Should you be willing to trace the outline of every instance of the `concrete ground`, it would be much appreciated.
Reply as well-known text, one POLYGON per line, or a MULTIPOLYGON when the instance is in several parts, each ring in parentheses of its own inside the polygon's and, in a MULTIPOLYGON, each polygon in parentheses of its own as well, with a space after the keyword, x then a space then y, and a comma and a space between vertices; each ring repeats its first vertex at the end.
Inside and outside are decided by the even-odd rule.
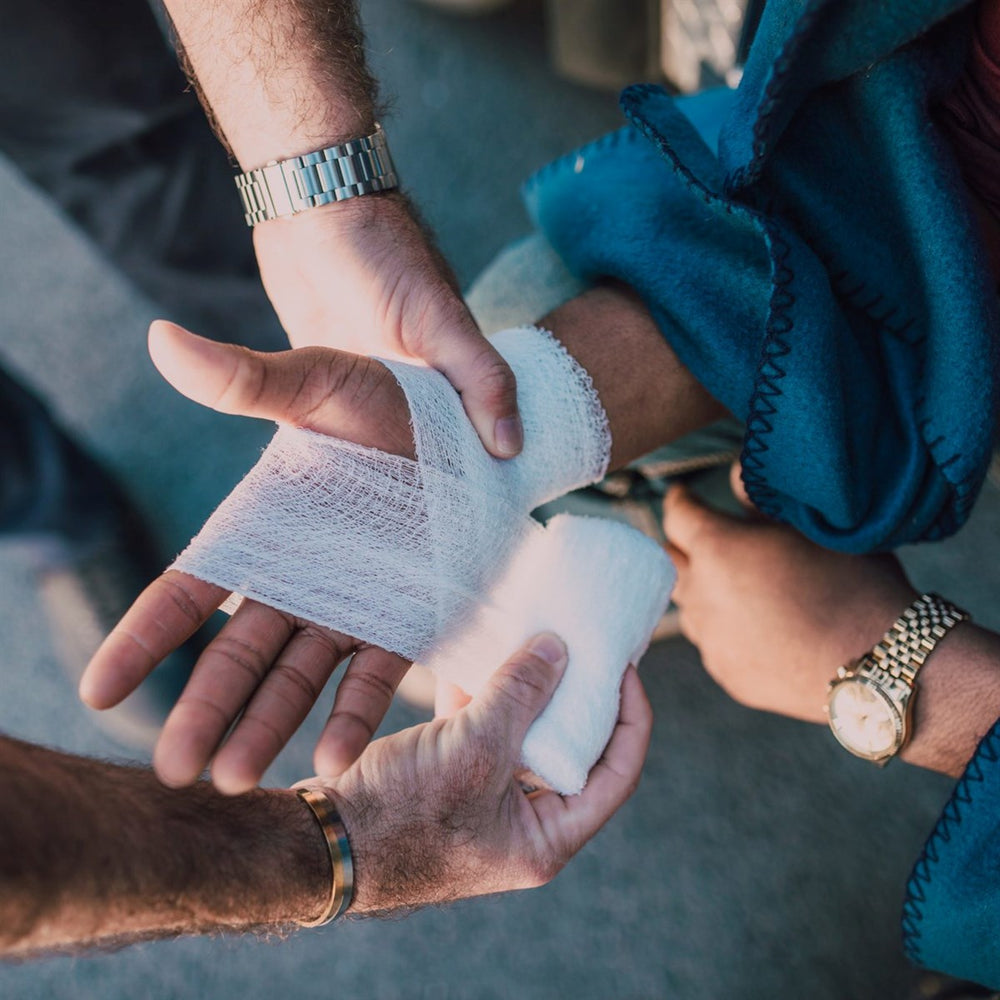
MULTIPOLYGON (((636 796, 553 884, 541 890, 424 911, 395 922, 353 922, 280 940, 200 939, 141 945, 116 954, 0 966, 0 997, 21 1000, 272 997, 432 998, 651 998, 767 1000, 900 1000, 913 980, 900 948, 899 911, 907 873, 949 790, 949 781, 899 765, 883 772, 847 757, 820 728, 746 711, 728 700, 706 677, 691 646, 675 639, 652 649, 641 668, 658 717, 644 780, 636 796)), ((184 302, 150 304, 124 283, 60 217, 1 162, 0 189, 5 238, 0 249, 3 360, 43 391, 73 430, 118 471, 155 523, 166 550, 177 551, 254 458, 269 428, 199 410, 161 383, 145 356, 144 331, 151 318, 184 307, 184 302)), ((614 99, 560 82, 547 70, 540 10, 530 1, 488 21, 463 21, 421 10, 405 0, 369 0, 364 4, 374 62, 394 103, 388 126, 400 168, 465 283, 527 224, 516 197, 518 181, 558 152, 619 122, 614 99)), ((0 729, 17 736, 93 755, 121 755, 86 715, 54 663, 45 624, 21 554, 9 545, 0 550, 0 614, 4 643, 0 729)), ((989 485, 969 526, 952 542, 906 555, 919 586, 937 588, 999 628, 997 560, 982 557, 998 550, 1000 495, 989 485)), ((305 775, 326 708, 321 705, 269 774, 269 783, 285 784, 305 775)), ((245 310, 255 342, 281 343, 277 328, 257 316, 253 291, 234 295, 232 310, 245 310)), ((420 721, 415 711, 398 704, 386 723, 392 729, 420 721)))

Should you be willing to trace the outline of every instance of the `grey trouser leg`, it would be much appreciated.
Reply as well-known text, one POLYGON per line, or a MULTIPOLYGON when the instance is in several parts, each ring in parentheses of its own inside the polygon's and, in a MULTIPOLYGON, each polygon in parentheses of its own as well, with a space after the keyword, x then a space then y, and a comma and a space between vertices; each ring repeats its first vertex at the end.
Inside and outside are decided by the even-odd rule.
POLYGON ((0 0, 0 150, 34 183, 48 193, 113 261, 144 288, 149 274, 157 268, 225 274, 253 273, 252 250, 234 189, 226 154, 212 133, 146 0, 0 0))
MULTIPOLYGON (((252 246, 238 203, 226 154, 209 127, 146 0, 0 0, 0 151, 52 199, 140 289, 173 309, 192 292, 192 279, 208 286, 208 296, 219 277, 255 274, 252 246)), ((51 530, 60 527, 70 492, 86 495, 86 478, 98 478, 32 393, 0 370, 0 532, 51 530)))

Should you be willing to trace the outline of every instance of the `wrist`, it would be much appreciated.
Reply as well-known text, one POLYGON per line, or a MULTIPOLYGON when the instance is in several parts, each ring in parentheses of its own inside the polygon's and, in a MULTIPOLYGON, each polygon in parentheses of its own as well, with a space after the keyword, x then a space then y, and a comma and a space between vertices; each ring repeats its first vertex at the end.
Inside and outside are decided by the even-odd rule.
MULTIPOLYGON (((291 924, 315 915, 327 901, 330 886, 329 861, 323 838, 307 807, 292 790, 258 789, 229 800, 210 789, 209 793, 222 807, 209 811, 204 839, 190 838, 192 849, 197 852, 192 868, 205 870, 193 883, 198 887, 190 904, 200 928, 237 928, 291 924)), ((167 895, 183 892, 183 886, 164 886, 167 895)))
POLYGON ((981 740, 1000 716, 1000 637, 967 621, 955 627, 929 658, 918 679, 919 693, 914 706, 914 735, 901 752, 902 758, 912 764, 956 777, 960 777, 981 740))
POLYGON ((309 809, 293 790, 267 792, 275 797, 274 807, 280 814, 279 823, 284 835, 280 837, 273 862, 276 871, 284 874, 284 896, 274 902, 274 913, 271 922, 279 923, 307 921, 321 911, 327 902, 330 884, 330 861, 323 835, 309 809))
POLYGON ((623 285, 598 286, 572 299, 539 320, 539 325, 549 330, 589 374, 605 409, 612 434, 611 469, 618 468, 662 445, 725 416, 726 411, 683 366, 637 295, 623 285))
POLYGON ((319 244, 343 243, 345 247, 337 246, 338 251, 354 246, 364 249, 360 241, 367 235, 373 235, 391 226, 397 227, 401 219, 411 220, 416 225, 408 198, 397 188, 326 204, 261 224, 253 228, 253 239, 259 251, 261 244, 304 245, 313 247, 319 244))
POLYGON ((244 169, 320 149, 373 131, 375 83, 365 67, 363 38, 352 2, 337 0, 318 6, 242 0, 207 6, 198 0, 166 0, 184 67, 211 117, 244 169))
MULTIPOLYGON (((388 911, 394 908, 380 884, 380 874, 386 870, 373 855, 372 833, 379 823, 383 810, 360 789, 352 787, 349 773, 336 782, 304 782, 299 787, 313 787, 320 791, 333 805, 340 817, 341 823, 349 841, 353 872, 353 896, 346 914, 359 915, 388 911)), ((326 864, 329 890, 329 859, 326 864)))

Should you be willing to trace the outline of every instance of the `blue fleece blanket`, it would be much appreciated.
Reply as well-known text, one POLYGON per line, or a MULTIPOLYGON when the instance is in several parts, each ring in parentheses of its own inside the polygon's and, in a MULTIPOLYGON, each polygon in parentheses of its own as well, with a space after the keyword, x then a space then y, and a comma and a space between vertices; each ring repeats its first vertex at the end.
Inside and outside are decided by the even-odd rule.
POLYGON ((861 553, 949 535, 965 522, 988 466, 997 404, 996 370, 997 296, 955 157, 933 123, 933 106, 953 84, 963 65, 971 28, 965 1, 769 0, 738 91, 675 101, 658 87, 632 86, 621 97, 629 126, 551 164, 528 181, 524 193, 530 213, 574 273, 587 280, 620 279, 640 292, 678 356, 710 391, 747 425, 742 472, 750 495, 760 509, 830 548, 861 553))

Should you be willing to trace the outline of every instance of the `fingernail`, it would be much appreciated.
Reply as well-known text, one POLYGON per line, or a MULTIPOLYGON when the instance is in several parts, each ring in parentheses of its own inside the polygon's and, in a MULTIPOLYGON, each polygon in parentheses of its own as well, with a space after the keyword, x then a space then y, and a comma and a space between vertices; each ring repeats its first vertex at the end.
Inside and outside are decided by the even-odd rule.
POLYGON ((523 445, 523 430, 520 418, 517 416, 498 419, 495 425, 495 441, 497 449, 503 455, 512 457, 520 453, 523 445))
POLYGON ((567 648, 560 638, 550 633, 543 633, 532 639, 528 647, 529 652, 554 666, 561 665, 567 658, 567 648))

